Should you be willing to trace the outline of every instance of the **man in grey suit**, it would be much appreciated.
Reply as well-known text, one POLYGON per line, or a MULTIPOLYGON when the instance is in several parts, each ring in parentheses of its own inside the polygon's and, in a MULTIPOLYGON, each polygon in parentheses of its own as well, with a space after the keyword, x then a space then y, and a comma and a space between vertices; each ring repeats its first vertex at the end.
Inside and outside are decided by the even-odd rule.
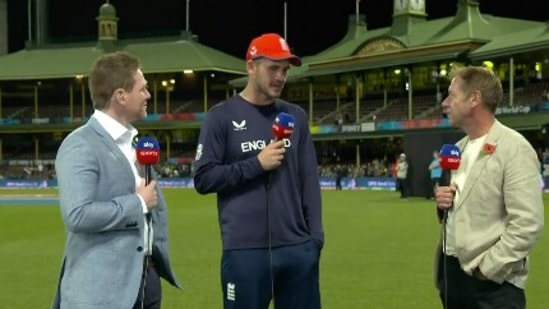
POLYGON ((174 286, 180 287, 171 269, 169 260, 166 204, 162 192, 153 179, 148 185, 140 175, 141 167, 136 164, 132 143, 138 131, 130 124, 146 116, 147 102, 150 96, 138 59, 128 53, 119 52, 100 56, 93 65, 89 78, 89 87, 95 111, 87 123, 67 136, 59 148, 55 164, 59 187, 61 215, 66 228, 66 243, 57 294, 53 305, 53 309, 103 309, 160 308, 161 300, 160 276, 174 286), (152 215, 152 224, 145 220, 147 212, 152 215))
POLYGON ((526 307, 524 290, 529 270, 529 254, 540 236, 544 223, 544 215, 539 164, 536 153, 528 141, 519 133, 503 125, 495 119, 495 110, 502 99, 503 93, 501 82, 491 71, 481 67, 461 67, 453 70, 448 96, 442 103, 443 108, 453 126, 460 127, 467 135, 456 144, 463 151, 459 169, 452 172, 450 186, 439 186, 436 191, 437 208, 447 212, 442 240, 439 245, 437 257, 436 277, 441 299, 446 309, 521 309, 526 307))

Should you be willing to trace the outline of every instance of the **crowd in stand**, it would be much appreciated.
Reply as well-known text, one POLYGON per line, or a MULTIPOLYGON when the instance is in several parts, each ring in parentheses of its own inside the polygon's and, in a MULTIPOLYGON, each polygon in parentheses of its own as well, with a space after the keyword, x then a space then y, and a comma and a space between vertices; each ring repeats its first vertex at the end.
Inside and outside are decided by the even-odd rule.
MULTIPOLYGON (((320 177, 330 177, 335 178, 339 175, 341 177, 389 177, 396 178, 395 162, 391 162, 383 159, 374 159, 359 166, 354 163, 349 162, 337 164, 319 164, 318 172, 320 177)), ((22 166, 18 165, 0 165, 0 179, 54 179, 56 178, 54 165, 50 163, 44 164, 35 164, 22 166)), ((191 163, 178 164, 166 161, 155 166, 156 173, 162 178, 192 177, 193 167, 191 163)), ((540 159, 543 173, 544 165, 549 165, 549 149, 540 150, 540 159)))
MULTIPOLYGON (((357 167, 355 164, 331 164, 319 166, 319 176, 324 177, 336 177, 337 173, 340 173, 342 177, 392 177, 392 163, 376 159, 372 161, 357 167)), ((0 179, 55 179, 55 170, 52 164, 42 165, 39 164, 35 166, 6 166, 0 167, 0 179)), ((156 173, 162 178, 190 177, 192 173, 192 164, 175 164, 167 162, 163 162, 155 166, 156 173)))
POLYGON ((319 165, 319 177, 336 177, 339 172, 342 177, 392 177, 392 169, 393 163, 389 163, 383 160, 375 159, 367 163, 359 166, 355 164, 339 164, 319 165))
POLYGON ((192 164, 175 164, 167 162, 162 163, 157 165, 156 168, 157 173, 159 174, 161 178, 168 178, 187 177, 191 177, 192 169, 192 164))
POLYGON ((18 165, 10 165, 0 166, 0 179, 56 179, 55 170, 52 164, 45 164, 45 165, 38 163, 39 164, 25 165, 24 166, 18 165))

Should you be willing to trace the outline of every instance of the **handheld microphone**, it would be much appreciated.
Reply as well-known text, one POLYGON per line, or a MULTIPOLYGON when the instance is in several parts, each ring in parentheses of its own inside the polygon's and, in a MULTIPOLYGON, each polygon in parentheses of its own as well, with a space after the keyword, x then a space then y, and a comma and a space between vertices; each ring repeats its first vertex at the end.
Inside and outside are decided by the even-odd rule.
MULTIPOLYGON (((274 142, 290 137, 294 131, 295 125, 295 117, 292 115, 287 113, 281 112, 276 116, 275 120, 272 125, 272 132, 274 136, 274 142)), ((270 186, 273 177, 274 171, 269 171, 267 179, 267 186, 270 186)))
POLYGON ((286 113, 282 112, 277 115, 272 126, 272 132, 275 138, 275 142, 291 136, 294 131, 295 123, 295 118, 293 115, 286 113))
MULTIPOLYGON (((142 137, 137 141, 136 148, 136 157, 138 162, 144 166, 145 180, 146 185, 149 185, 152 179, 152 165, 157 164, 160 158, 160 147, 157 139, 153 137, 142 137)), ((146 239, 145 244, 150 248, 152 247, 153 238, 152 213, 149 209, 145 216, 146 226, 146 239)), ((147 271, 144 272, 143 282, 147 282, 147 271)), ((145 284, 143 284, 141 294, 145 295, 145 284)), ((143 308, 143 303, 146 297, 142 297, 141 302, 141 308, 143 308)), ((152 254, 152 250, 152 249, 147 250, 151 250, 149 253, 152 254)))
MULTIPOLYGON (((439 155, 439 164, 443 172, 440 183, 441 186, 449 186, 451 181, 451 171, 459 168, 461 161, 461 150, 456 145, 452 144, 444 144, 441 149, 439 155)), ((447 212, 437 208, 437 213, 440 220, 446 220, 447 212)))
MULTIPOLYGON (((459 168, 461 161, 461 150, 455 144, 444 144, 441 149, 439 155, 439 164, 443 172, 441 179, 441 186, 449 186, 451 181, 451 171, 459 168)), ((447 234, 446 227, 447 229, 448 209, 443 210, 437 207, 437 215, 439 220, 442 224, 442 264, 443 280, 444 298, 443 300, 444 308, 448 308, 448 271, 446 255, 447 249, 447 234)))
MULTIPOLYGON (((444 144, 441 149, 439 155, 439 162, 441 169, 448 171, 455 170, 459 168, 461 161, 461 153, 460 148, 453 144, 444 144)), ((449 184, 444 185, 450 185, 449 184)))
MULTIPOLYGON (((289 138, 294 131, 295 125, 295 117, 292 115, 287 113, 281 112, 276 117, 272 125, 272 132, 274 136, 274 142, 289 138)), ((277 308, 277 302, 274 295, 274 269, 273 265, 272 244, 272 225, 270 215, 269 195, 267 193, 266 201, 268 233, 268 244, 270 263, 271 295, 273 303, 277 308)), ((266 180, 266 189, 269 190, 274 174, 274 169, 268 173, 266 180)))
POLYGON ((145 167, 145 181, 147 185, 150 184, 152 176, 152 165, 157 164, 160 158, 160 149, 159 144, 156 138, 152 137, 143 137, 138 140, 136 147, 136 156, 139 163, 145 167))
MULTIPOLYGON (((160 153, 160 149, 159 144, 156 138, 152 137, 142 137, 137 141, 136 148, 136 155, 138 162, 144 166, 145 177, 145 181, 146 185, 149 185, 152 179, 152 165, 159 163, 160 153)), ((146 215, 148 223, 151 221, 151 212, 149 211, 146 215)))

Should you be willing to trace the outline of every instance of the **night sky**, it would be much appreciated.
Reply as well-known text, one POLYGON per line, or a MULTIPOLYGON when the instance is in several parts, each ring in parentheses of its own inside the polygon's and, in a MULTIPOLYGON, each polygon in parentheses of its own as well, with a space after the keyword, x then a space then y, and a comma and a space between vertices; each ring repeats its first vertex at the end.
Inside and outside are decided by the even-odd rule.
MULTIPOLYGON (((242 57, 250 40, 261 33, 276 32, 284 34, 284 0, 190 0, 190 30, 198 36, 201 43, 235 56, 242 57)), ((312 55, 319 52, 342 39, 347 30, 348 16, 355 13, 355 0, 286 0, 288 10, 287 19, 287 38, 295 53, 302 56, 312 55)), ((119 38, 146 34, 177 33, 186 27, 185 14, 186 0, 113 0, 109 2, 116 7, 119 20, 119 38)), ((54 42, 77 37, 95 39, 97 27, 95 18, 99 8, 106 0, 44 0, 48 2, 49 18, 49 35, 54 42)), ((495 0, 480 0, 480 10, 485 14, 542 21, 549 20, 549 0, 523 1, 495 0)), ((22 49, 28 36, 27 23, 27 0, 8 0, 9 53, 22 49)), ((393 0, 362 0, 359 5, 361 14, 366 14, 368 28, 373 29, 389 26, 391 22, 393 0)), ((428 19, 452 16, 456 11, 457 0, 426 0, 428 19)))

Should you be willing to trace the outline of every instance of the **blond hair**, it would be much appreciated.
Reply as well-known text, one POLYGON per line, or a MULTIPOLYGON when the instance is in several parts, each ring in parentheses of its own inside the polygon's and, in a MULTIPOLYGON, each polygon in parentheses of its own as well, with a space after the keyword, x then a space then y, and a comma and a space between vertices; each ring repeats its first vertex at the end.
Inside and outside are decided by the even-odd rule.
POLYGON ((503 93, 502 85, 500 80, 492 71, 480 66, 469 66, 461 67, 457 66, 452 68, 450 75, 451 78, 459 77, 463 81, 461 89, 468 97, 472 92, 477 91, 481 94, 483 105, 493 113, 495 113, 496 109, 501 102, 502 101, 503 93))
POLYGON ((100 56, 93 64, 91 70, 88 83, 92 102, 94 109, 103 110, 107 108, 114 93, 118 89, 123 89, 129 92, 133 89, 135 82, 135 75, 140 66, 138 58, 126 52, 115 52, 100 56))

